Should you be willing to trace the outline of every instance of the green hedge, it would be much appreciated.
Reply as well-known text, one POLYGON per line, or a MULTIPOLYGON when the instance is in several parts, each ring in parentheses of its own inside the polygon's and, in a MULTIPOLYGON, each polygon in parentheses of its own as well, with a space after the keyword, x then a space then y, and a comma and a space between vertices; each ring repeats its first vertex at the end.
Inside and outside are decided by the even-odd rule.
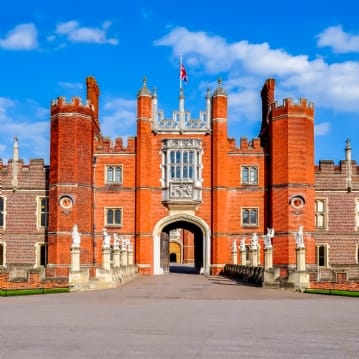
POLYGON ((307 289, 306 288, 305 293, 319 294, 332 295, 346 296, 355 297, 359 297, 359 291, 338 290, 335 289, 307 289))
POLYGON ((47 288, 27 289, 1 289, 0 292, 0 296, 4 297, 9 296, 30 295, 44 294, 59 293, 65 293, 69 292, 69 287, 66 287, 62 288, 51 288, 45 289, 47 288))

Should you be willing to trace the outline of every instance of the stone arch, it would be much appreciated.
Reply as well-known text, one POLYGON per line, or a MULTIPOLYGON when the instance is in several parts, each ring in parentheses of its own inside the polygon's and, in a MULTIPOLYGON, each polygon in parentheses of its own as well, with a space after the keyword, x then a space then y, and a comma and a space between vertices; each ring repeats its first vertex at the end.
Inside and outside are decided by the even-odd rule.
POLYGON ((199 217, 187 214, 177 214, 173 215, 167 216, 159 220, 156 224, 153 231, 153 266, 155 275, 163 274, 163 270, 160 266, 160 237, 161 233, 165 227, 173 223, 178 222, 186 222, 196 226, 199 228, 203 235, 203 274, 210 275, 210 265, 211 261, 210 257, 211 249, 211 237, 210 228, 206 222, 199 217))

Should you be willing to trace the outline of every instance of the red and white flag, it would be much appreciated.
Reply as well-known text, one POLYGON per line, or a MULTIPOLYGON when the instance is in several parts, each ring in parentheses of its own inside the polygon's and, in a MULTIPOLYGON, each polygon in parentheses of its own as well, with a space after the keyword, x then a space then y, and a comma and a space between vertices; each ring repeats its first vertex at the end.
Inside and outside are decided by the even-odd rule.
POLYGON ((186 70, 183 64, 181 64, 180 69, 180 80, 185 82, 187 85, 188 81, 188 77, 186 71, 186 70))

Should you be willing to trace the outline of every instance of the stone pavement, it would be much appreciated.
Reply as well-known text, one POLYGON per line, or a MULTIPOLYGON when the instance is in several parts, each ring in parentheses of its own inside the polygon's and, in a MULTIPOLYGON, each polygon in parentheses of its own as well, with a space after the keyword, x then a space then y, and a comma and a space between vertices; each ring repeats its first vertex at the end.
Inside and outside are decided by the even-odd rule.
POLYGON ((312 295, 285 291, 244 286, 223 277, 207 277, 186 273, 171 273, 163 276, 145 277, 140 276, 119 288, 98 291, 2 298, 0 302, 0 316, 2 325, 0 333, 0 359, 53 358, 87 358, 171 358, 287 358, 359 358, 359 320, 358 299, 341 297, 312 295))

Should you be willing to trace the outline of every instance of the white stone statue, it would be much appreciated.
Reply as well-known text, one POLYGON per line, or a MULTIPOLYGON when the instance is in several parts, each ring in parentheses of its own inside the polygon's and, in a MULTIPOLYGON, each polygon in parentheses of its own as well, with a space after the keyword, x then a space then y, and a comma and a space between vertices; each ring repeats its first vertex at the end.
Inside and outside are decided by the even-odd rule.
POLYGON ((81 239, 81 235, 78 231, 78 227, 77 224, 74 224, 72 230, 72 248, 78 248, 80 247, 81 239))
POLYGON ((110 247, 111 236, 107 233, 106 229, 104 227, 103 232, 103 243, 102 248, 107 249, 111 248, 110 247))
POLYGON ((300 226, 298 232, 297 231, 294 235, 294 238, 296 242, 296 247, 297 249, 301 249, 305 248, 304 239, 303 230, 303 226, 300 226))
POLYGON ((119 250, 120 244, 120 239, 117 233, 114 233, 113 238, 114 236, 114 244, 113 249, 115 250, 119 250))
POLYGON ((240 250, 241 252, 246 251, 245 240, 245 238, 242 238, 240 241, 240 250))
POLYGON ((258 237, 256 233, 253 233, 251 239, 251 249, 258 249, 258 237))
POLYGON ((272 249, 272 240, 271 240, 274 236, 274 228, 268 228, 267 226, 267 233, 268 234, 264 235, 264 245, 265 249, 272 249))
POLYGON ((121 250, 123 251, 127 251, 128 244, 128 240, 124 237, 126 236, 122 236, 121 239, 121 250))
POLYGON ((232 253, 236 253, 237 251, 237 242, 235 238, 232 243, 232 253))

